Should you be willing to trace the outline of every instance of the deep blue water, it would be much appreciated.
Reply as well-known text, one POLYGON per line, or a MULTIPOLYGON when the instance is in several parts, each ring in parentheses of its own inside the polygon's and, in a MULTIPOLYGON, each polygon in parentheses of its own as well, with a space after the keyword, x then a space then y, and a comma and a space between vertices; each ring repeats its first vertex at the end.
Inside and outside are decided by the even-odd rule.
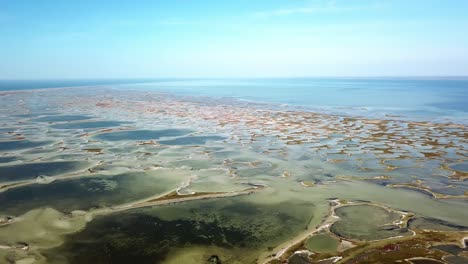
POLYGON ((103 85, 125 89, 144 89, 168 92, 183 95, 237 98, 241 100, 257 101, 292 105, 304 107, 311 110, 343 114, 383 117, 390 115, 397 115, 410 119, 420 119, 438 121, 450 121, 468 123, 468 78, 341 78, 272 78, 268 79, 150 79, 116 80, 73 80, 39 81, 0 81, 0 90, 10 90, 52 87, 86 86, 103 85))
POLYGON ((0 91, 13 90, 22 90, 35 89, 50 88, 73 87, 87 86, 110 85, 122 84, 143 83, 164 81, 168 81, 172 79, 80 79, 74 80, 68 79, 70 80, 0 80, 0 91))

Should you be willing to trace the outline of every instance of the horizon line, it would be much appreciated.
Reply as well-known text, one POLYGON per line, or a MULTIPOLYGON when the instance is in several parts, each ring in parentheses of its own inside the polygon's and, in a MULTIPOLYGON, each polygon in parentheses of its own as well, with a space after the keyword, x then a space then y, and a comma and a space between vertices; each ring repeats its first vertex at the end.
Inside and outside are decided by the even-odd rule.
POLYGON ((204 76, 200 77, 180 76, 154 77, 78 77, 56 78, 0 78, 0 81, 61 81, 94 80, 161 80, 165 80, 170 79, 174 80, 181 79, 179 80, 216 79, 303 79, 308 78, 312 79, 325 78, 357 78, 355 79, 364 78, 374 79, 387 78, 399 78, 403 79, 414 78, 468 78, 468 75, 368 75, 370 76, 362 75, 325 75, 321 76, 250 76, 246 76, 214 77, 204 76))

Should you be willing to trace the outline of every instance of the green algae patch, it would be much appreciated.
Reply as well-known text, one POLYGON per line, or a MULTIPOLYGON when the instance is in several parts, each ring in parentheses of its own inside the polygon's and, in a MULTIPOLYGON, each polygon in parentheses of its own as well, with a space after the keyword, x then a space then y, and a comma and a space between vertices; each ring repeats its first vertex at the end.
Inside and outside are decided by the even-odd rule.
POLYGON ((349 206, 346 206, 336 209, 336 215, 341 218, 331 226, 330 230, 335 234, 341 237, 349 239, 362 240, 366 241, 384 239, 392 237, 409 235, 411 233, 406 229, 398 226, 395 224, 401 220, 401 215, 399 214, 377 206, 367 205, 353 205, 349 206))
POLYGON ((162 194, 176 188, 189 177, 190 173, 183 170, 166 170, 162 169, 148 172, 135 172, 109 176, 100 175, 58 180, 48 184, 33 184, 10 189, 4 192, 0 192, 0 203, 2 206, 0 209, 0 214, 9 214, 18 215, 33 209, 38 208, 51 207, 62 212, 69 212, 75 210, 86 210, 114 206, 139 200, 162 194))
POLYGON ((304 246, 309 250, 314 252, 323 253, 327 253, 334 252, 336 251, 339 244, 339 241, 335 238, 331 236, 328 234, 319 234, 313 236, 306 240, 304 246))

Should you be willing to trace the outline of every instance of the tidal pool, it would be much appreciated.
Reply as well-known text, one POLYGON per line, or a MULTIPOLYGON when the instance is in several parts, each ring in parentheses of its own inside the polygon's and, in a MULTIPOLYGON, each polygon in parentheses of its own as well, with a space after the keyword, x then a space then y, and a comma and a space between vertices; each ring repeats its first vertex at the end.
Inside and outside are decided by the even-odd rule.
POLYGON ((433 246, 432 248, 440 250, 451 254, 456 255, 460 254, 462 252, 467 252, 468 250, 467 248, 461 248, 457 245, 453 244, 447 244, 445 245, 441 245, 433 246))
POLYGON ((331 236, 328 234, 319 234, 311 237, 305 241, 305 247, 309 250, 313 252, 324 253, 334 252, 336 251, 339 244, 339 241, 335 238, 331 236))
POLYGON ((61 129, 83 129, 96 128, 117 127, 122 125, 123 124, 130 124, 131 122, 110 121, 88 121, 84 122, 77 122, 63 123, 51 125, 52 128, 61 129))
POLYGON ((386 160, 383 162, 387 165, 398 167, 414 167, 419 165, 417 161, 416 160, 408 159, 388 159, 390 160, 386 160))
POLYGON ((27 163, 14 165, 4 166, 0 166, 0 182, 20 181, 25 180, 31 180, 36 178, 41 175, 48 176, 54 176, 84 169, 91 164, 89 162, 73 161, 58 161, 56 162, 49 162, 27 163))
POLYGON ((46 184, 34 184, 11 189, 0 193, 0 214, 7 214, 20 215, 30 210, 38 208, 50 207, 62 212, 69 212, 75 210, 88 210, 94 208, 98 208, 121 204, 132 201, 136 201, 148 197, 154 196, 174 189, 190 175, 187 171, 167 170, 159 170, 153 172, 129 173, 112 176, 91 176, 76 178, 59 180, 46 184))
POLYGON ((84 115, 55 115, 51 116, 48 116, 36 118, 31 121, 42 122, 56 122, 73 121, 77 121, 90 119, 94 118, 92 116, 84 115))
POLYGON ((0 163, 6 163, 17 160, 17 157, 0 157, 0 163))
POLYGON ((123 131, 99 134, 94 137, 97 139, 108 141, 113 141, 134 140, 149 140, 158 139, 162 137, 172 137, 183 136, 193 132, 193 131, 185 129, 163 129, 161 130, 139 130, 123 131))
POLYGON ((255 263, 259 253, 304 230, 313 215, 309 205, 301 205, 290 202, 272 205, 254 203, 255 196, 212 200, 194 201, 187 203, 139 209, 98 217, 87 225, 83 231, 67 236, 65 243, 58 248, 46 252, 49 263, 61 263, 65 258, 71 263, 106 263, 110 262, 125 263, 129 261, 140 263, 176 263, 181 259, 185 259, 187 264, 203 263, 213 255, 217 255, 223 263, 255 263))
POLYGON ((341 218, 331 226, 330 230, 337 235, 349 239, 366 240, 364 241, 383 239, 396 236, 408 235, 411 234, 408 230, 399 227, 393 224, 395 221, 399 221, 401 218, 400 214, 388 211, 385 209, 377 206, 367 205, 349 205, 351 206, 346 206, 336 209, 336 215, 341 218))
POLYGON ((468 257, 458 256, 449 256, 445 258, 444 259, 450 264, 464 264, 468 263, 468 257))
POLYGON ((166 145, 202 145, 208 142, 209 141, 219 141, 224 140, 227 138, 220 136, 191 136, 189 137, 182 137, 174 139, 160 141, 161 144, 166 145))
POLYGON ((19 140, 14 140, 10 141, 0 141, 0 151, 7 151, 20 150, 39 147, 52 143, 52 141, 39 141, 19 140))
POLYGON ((464 172, 468 172, 468 162, 464 162, 466 163, 461 163, 455 164, 450 166, 451 169, 458 171, 464 172))
POLYGON ((414 218, 409 221, 408 225, 410 229, 428 229, 446 231, 459 231, 468 230, 468 226, 457 225, 453 224, 437 219, 432 219, 417 217, 419 218, 414 218))

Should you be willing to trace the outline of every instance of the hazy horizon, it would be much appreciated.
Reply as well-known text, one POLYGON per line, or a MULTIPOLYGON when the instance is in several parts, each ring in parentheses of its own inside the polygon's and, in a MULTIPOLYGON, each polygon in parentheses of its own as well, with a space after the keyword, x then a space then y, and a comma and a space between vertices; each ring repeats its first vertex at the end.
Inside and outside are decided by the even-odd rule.
POLYGON ((88 77, 72 78, 0 78, 0 81, 90 81, 94 80, 98 81, 127 80, 146 80, 150 81, 157 80, 204 80, 229 79, 233 80, 240 79, 238 80, 246 79, 244 80, 255 79, 416 79, 451 79, 455 80, 462 79, 467 79, 468 75, 396 75, 374 75, 376 76, 368 75, 362 75, 348 76, 344 75, 314 76, 257 76, 253 77, 245 76, 225 76, 227 77, 220 76, 218 77, 202 76, 193 77, 189 76, 179 76, 143 77, 125 77, 121 78, 117 77, 108 77, 88 78, 88 77))

